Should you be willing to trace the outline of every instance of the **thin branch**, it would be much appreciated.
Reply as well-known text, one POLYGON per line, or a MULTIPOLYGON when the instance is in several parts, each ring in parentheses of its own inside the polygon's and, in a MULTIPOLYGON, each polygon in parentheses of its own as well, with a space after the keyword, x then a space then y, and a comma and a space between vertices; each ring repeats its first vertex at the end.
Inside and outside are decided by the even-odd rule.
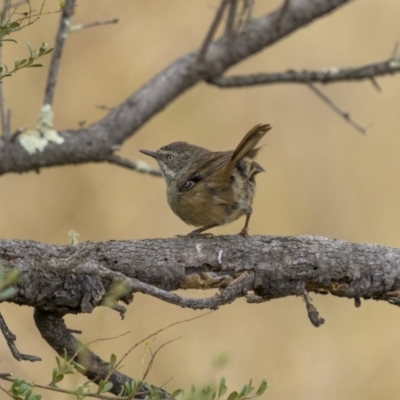
POLYGON ((247 23, 251 22, 253 13, 254 6, 255 4, 255 0, 247 0, 247 4, 246 21, 247 23))
POLYGON ((288 10, 290 3, 291 0, 284 0, 284 2, 283 6, 282 6, 276 22, 278 30, 280 31, 282 27, 282 21, 284 17, 288 10))
POLYGON ((228 15, 226 27, 225 32, 230 42, 233 42, 235 31, 234 26, 236 14, 237 4, 237 0, 230 0, 228 15))
POLYGON ((249 23, 252 17, 252 14, 254 6, 255 0, 242 0, 242 8, 240 12, 239 13, 237 25, 237 32, 240 30, 245 23, 249 23))
POLYGON ((230 0, 221 0, 221 2, 216 13, 213 21, 207 33, 199 52, 197 58, 196 65, 199 66, 203 64, 207 50, 222 19, 223 13, 226 6, 230 0))
POLYGON ((160 177, 162 176, 161 171, 157 169, 152 167, 144 161, 138 161, 134 162, 127 159, 122 158, 114 154, 113 154, 106 160, 110 163, 142 173, 147 174, 154 176, 160 177))
MULTIPOLYGON (((0 113, 2 132, 3 136, 8 139, 9 137, 9 132, 7 128, 6 108, 3 90, 3 85, 0 81, 0 113)), ((3 2, 3 6, 1 11, 1 15, 4 17, 8 9, 10 0, 4 0, 3 2)), ((0 46, 0 67, 2 64, 2 50, 3 46, 0 46)))
MULTIPOLYGON (((5 393, 12 399, 14 399, 14 396, 7 390, 2 386, 0 386, 0 390, 1 390, 5 393)), ((1 375, 0 378, 1 379, 2 379, 1 375)), ((13 381, 12 379, 11 381, 13 381)))
POLYGON ((371 77, 370 80, 374 88, 379 92, 383 91, 382 90, 380 86, 374 77, 371 77))
POLYGON ((209 83, 222 88, 233 88, 266 84, 293 83, 308 84, 309 82, 326 84, 344 81, 353 81, 369 79, 391 74, 395 74, 400 72, 400 61, 397 59, 392 59, 385 61, 358 67, 348 68, 342 68, 332 67, 314 71, 299 71, 289 70, 285 72, 269 73, 260 73, 241 76, 230 76, 226 77, 222 76, 207 81, 209 83))
POLYGON ((357 130, 361 133, 364 134, 366 133, 366 128, 364 128, 357 123, 351 118, 349 113, 347 112, 342 111, 337 105, 318 89, 311 83, 309 81, 308 85, 311 90, 321 99, 347 122, 351 125, 357 130))
MULTIPOLYGON (((93 344, 101 341, 105 341, 114 340, 124 336, 130 333, 130 331, 127 331, 119 335, 111 337, 105 338, 99 338, 87 343, 86 344, 87 347, 93 344)), ((70 332, 72 331, 70 330, 69 330, 70 332)))
POLYGON ((79 24, 71 26, 69 32, 72 33, 85 29, 98 26, 111 24, 115 24, 119 22, 119 18, 115 18, 110 20, 96 21, 92 22, 83 24, 79 24))
POLYGON ((177 325, 192 321, 197 319, 202 318, 209 314, 214 312, 214 310, 212 310, 201 315, 172 323, 156 331, 144 338, 138 342, 127 351, 122 357, 119 362, 115 365, 115 369, 119 369, 118 368, 125 358, 136 348, 141 344, 149 339, 170 328, 177 325))
POLYGON ((5 136, 9 138, 11 122, 11 109, 9 109, 7 110, 6 119, 6 129, 7 135, 5 136))
POLYGON ((147 283, 142 282, 134 278, 129 278, 119 272, 102 270, 97 272, 98 276, 119 281, 126 285, 130 292, 140 292, 151 296, 172 304, 180 306, 184 308, 199 309, 206 309, 216 310, 221 306, 233 302, 238 298, 246 295, 248 290, 251 290, 254 278, 252 274, 246 272, 242 274, 237 278, 230 282, 225 289, 211 297, 200 299, 184 297, 159 288, 147 283))
POLYGON ((397 59, 398 59, 398 54, 399 42, 397 41, 394 46, 391 57, 392 60, 397 59))
POLYGON ((34 362, 37 361, 41 361, 41 358, 34 356, 24 354, 20 353, 15 345, 16 336, 11 332, 6 323, 1 313, 0 314, 0 329, 3 335, 6 340, 7 344, 10 349, 13 356, 16 360, 21 361, 21 360, 34 362))
POLYGON ((324 324, 325 320, 319 316, 319 314, 316 308, 312 303, 312 300, 309 294, 305 289, 303 293, 303 298, 306 304, 307 312, 309 319, 313 326, 318 327, 324 324))
POLYGON ((70 24, 70 20, 75 6, 75 0, 66 0, 64 8, 61 16, 57 34, 51 60, 48 77, 45 90, 45 94, 43 104, 47 104, 52 105, 53 101, 54 93, 57 81, 57 77, 59 69, 61 56, 62 56, 64 44, 67 38, 70 24))
POLYGON ((182 338, 182 336, 180 336, 175 338, 174 338, 162 344, 152 355, 147 368, 140 383, 139 383, 137 391, 138 390, 139 390, 143 381, 146 379, 154 362, 154 360, 159 351, 164 347, 169 344, 182 338))

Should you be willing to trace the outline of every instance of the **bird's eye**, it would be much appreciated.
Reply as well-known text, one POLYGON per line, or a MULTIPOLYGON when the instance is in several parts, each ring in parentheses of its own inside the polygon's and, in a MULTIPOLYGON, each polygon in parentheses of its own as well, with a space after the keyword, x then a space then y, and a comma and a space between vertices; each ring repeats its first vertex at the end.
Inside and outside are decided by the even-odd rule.
POLYGON ((183 186, 184 189, 190 189, 196 184, 192 181, 186 181, 183 186))
POLYGON ((168 161, 172 161, 173 160, 173 156, 171 155, 170 154, 167 158, 168 161))

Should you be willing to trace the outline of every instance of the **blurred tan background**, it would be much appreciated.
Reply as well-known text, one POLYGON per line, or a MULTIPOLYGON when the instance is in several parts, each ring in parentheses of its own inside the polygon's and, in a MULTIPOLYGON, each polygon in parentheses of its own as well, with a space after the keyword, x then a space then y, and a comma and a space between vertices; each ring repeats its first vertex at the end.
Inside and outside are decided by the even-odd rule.
MULTIPOLYGON (((250 230, 252 234, 285 235, 313 234, 350 241, 400 247, 400 75, 378 79, 382 92, 378 93, 370 82, 334 84, 321 89, 363 126, 372 125, 365 137, 355 131, 304 86, 287 84, 246 89, 222 90, 202 84, 187 92, 148 123, 125 144, 121 154, 133 160, 144 159, 138 149, 156 149, 172 141, 183 140, 217 150, 233 149, 248 129, 258 122, 272 123, 273 128, 258 159, 267 171, 258 177, 258 188, 250 230)), ((293 399, 350 400, 396 399, 400 390, 400 311, 393 306, 368 300, 357 310, 349 300, 313 295, 314 302, 327 323, 317 330, 308 321, 304 304, 298 297, 252 306, 240 300, 206 317, 171 329, 158 337, 153 348, 181 334, 182 338, 161 351, 147 380, 160 386, 170 379, 168 390, 216 381, 225 375, 229 389, 239 389, 250 377, 258 384, 264 376, 271 385, 262 398, 273 400, 293 399), (226 355, 230 359, 225 366, 215 367, 215 360, 226 355)), ((218 1, 84 0, 77 3, 74 24, 119 17, 120 24, 89 29, 71 35, 65 47, 55 99, 56 129, 77 128, 80 121, 94 122, 105 114, 96 105, 115 106, 176 58, 199 46, 213 17, 218 1)), ((48 243, 67 244, 67 232, 72 228, 79 232, 81 241, 95 241, 166 237, 187 233, 190 229, 174 215, 166 203, 164 181, 110 165, 93 164, 49 169, 22 175, 10 174, 0 178, 0 237, 6 239, 29 239, 48 243)), ((356 66, 388 59, 400 34, 400 2, 396 0, 354 2, 303 29, 228 72, 237 73, 356 66)), ((129 335, 93 346, 107 360, 112 351, 121 357, 129 346, 165 325, 200 313, 168 305, 147 296, 137 295, 123 322, 114 311, 99 308, 91 315, 68 316, 68 327, 83 330, 82 341, 114 336, 130 330, 129 335)), ((17 336, 19 351, 42 356, 43 363, 33 364, 13 360, 3 338, 0 338, 0 370, 41 383, 49 383, 55 354, 42 340, 33 323, 31 309, 2 305, 2 311, 10 327, 17 336)), ((26 125, 35 126, 42 99, 47 68, 22 71, 3 82, 8 107, 12 107, 12 129, 26 125)), ((59 14, 46 16, 17 35, 18 44, 5 43, 3 61, 9 64, 27 54, 25 39, 37 49, 43 40, 53 44, 59 14)), ((144 350, 140 348, 125 360, 123 372, 138 378, 144 350)), ((254 14, 258 16, 276 8, 280 1, 257 1, 254 14)), ((213 230, 217 234, 236 234, 243 224, 241 220, 230 226, 213 230)), ((73 397, 45 392, 43 399, 69 399, 73 397)), ((58 1, 47 1, 46 10, 57 10, 58 1)), ((77 380, 69 379, 64 387, 73 387, 77 380)), ((39 9, 41 2, 32 1, 33 8, 39 9)), ((184 295, 198 296, 194 291, 184 295)), ((48 66, 49 58, 41 60, 48 66)))

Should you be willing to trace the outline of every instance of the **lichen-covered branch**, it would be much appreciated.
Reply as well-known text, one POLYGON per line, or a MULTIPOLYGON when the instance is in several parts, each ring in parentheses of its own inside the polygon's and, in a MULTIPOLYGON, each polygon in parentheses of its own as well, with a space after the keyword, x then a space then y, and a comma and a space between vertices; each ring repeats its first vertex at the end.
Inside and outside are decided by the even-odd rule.
POLYGON ((225 35, 220 39, 209 44, 201 68, 197 68, 198 49, 181 57, 173 62, 120 104, 112 109, 106 117, 88 127, 76 130, 65 130, 57 132, 63 140, 57 143, 51 141, 41 150, 30 155, 21 144, 21 136, 13 141, 0 138, 0 173, 36 171, 45 167, 92 162, 107 162, 117 147, 134 134, 143 124, 191 87, 204 80, 210 80, 222 75, 226 70, 239 62, 271 45, 286 36, 346 4, 350 0, 292 0, 280 21, 276 23, 282 14, 280 8, 243 26, 236 34, 233 42, 225 35))

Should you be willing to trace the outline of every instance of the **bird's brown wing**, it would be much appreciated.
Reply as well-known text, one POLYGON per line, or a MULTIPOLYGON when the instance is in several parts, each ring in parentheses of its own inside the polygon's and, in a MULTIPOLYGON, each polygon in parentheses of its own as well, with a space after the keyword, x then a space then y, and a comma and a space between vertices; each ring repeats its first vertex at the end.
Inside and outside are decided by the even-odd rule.
POLYGON ((214 152, 211 157, 210 153, 205 155, 198 161, 198 167, 196 171, 191 171, 189 175, 181 177, 177 185, 180 190, 189 190, 197 183, 205 179, 214 173, 229 162, 232 156, 233 151, 228 151, 224 152, 214 152))

